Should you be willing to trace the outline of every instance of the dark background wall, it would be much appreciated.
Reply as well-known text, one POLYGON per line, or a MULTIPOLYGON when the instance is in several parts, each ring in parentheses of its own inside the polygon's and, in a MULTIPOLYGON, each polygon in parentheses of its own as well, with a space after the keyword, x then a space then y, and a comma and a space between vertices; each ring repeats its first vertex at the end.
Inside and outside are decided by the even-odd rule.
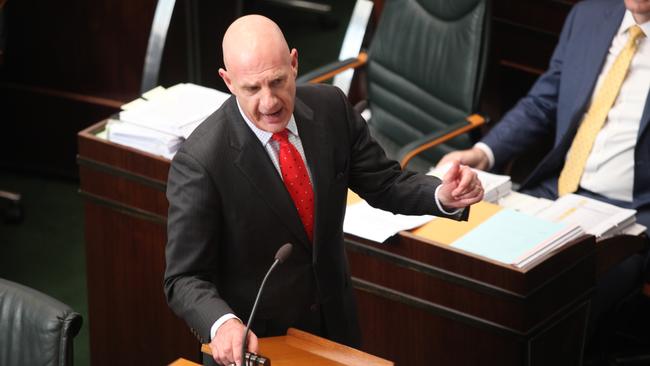
MULTIPOLYGON (((72 178, 76 177, 75 155, 76 151, 75 135, 77 131, 116 112, 121 104, 136 98, 139 94, 145 53, 156 0, 76 0, 57 2, 38 0, 8 0, 3 8, 6 40, 0 71, 0 123, 4 138, 0 148, 0 167, 72 178)), ((566 14, 575 0, 494 0, 491 54, 482 108, 495 120, 519 98, 546 67, 566 14)), ((237 1, 181 0, 176 4, 163 59, 160 81, 164 86, 190 80, 224 90, 216 71, 221 63, 220 38, 228 24, 235 16, 237 1), (192 68, 188 59, 187 20, 191 7, 195 7, 199 50, 198 59, 192 68)), ((244 2, 246 12, 266 12, 280 21, 290 43, 299 47, 301 58, 301 71, 307 71, 317 66, 320 61, 336 59, 342 38, 354 0, 329 0, 335 10, 334 25, 327 26, 316 16, 266 5, 263 0, 244 2)), ((375 0, 377 9, 381 9, 384 0, 375 0)))

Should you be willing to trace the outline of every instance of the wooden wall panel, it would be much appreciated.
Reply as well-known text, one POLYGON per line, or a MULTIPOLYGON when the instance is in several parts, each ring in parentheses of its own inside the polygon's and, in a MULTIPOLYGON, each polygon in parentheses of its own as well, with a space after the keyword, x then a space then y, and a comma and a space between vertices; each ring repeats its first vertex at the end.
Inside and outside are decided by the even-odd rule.
MULTIPOLYGON (((75 154, 75 138, 78 131, 118 111, 120 105, 139 96, 145 55, 157 0, 73 0, 62 2, 27 0, 9 0, 6 5, 5 17, 7 37, 4 61, 0 66, 0 126, 14 138, 5 141, 0 149, 0 166, 16 168, 67 177, 76 177, 75 154), (29 151, 28 146, 38 145, 41 151, 29 151), (48 151, 48 156, 43 156, 42 151, 48 151)), ((167 86, 196 79, 205 85, 224 89, 216 73, 221 61, 220 37, 225 28, 235 16, 235 0, 222 1, 200 0, 177 1, 170 27, 170 32, 163 56, 160 78, 160 83, 167 86), (191 68, 188 56, 188 23, 196 26, 198 56, 197 67, 191 68), (190 13, 198 15, 191 21, 187 20, 190 13)))

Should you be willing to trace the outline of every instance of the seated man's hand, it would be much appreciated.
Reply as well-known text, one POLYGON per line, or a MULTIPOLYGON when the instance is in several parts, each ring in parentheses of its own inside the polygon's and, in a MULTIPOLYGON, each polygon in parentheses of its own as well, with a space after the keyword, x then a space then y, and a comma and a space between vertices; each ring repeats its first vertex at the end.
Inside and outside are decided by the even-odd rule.
POLYGON ((438 163, 437 166, 441 166, 447 163, 450 163, 457 160, 460 164, 464 165, 481 170, 485 170, 488 169, 489 163, 489 159, 484 151, 476 147, 470 149, 464 150, 454 151, 445 155, 438 163))
POLYGON ((438 192, 438 198, 441 204, 446 208, 463 208, 482 200, 484 192, 482 185, 475 172, 468 166, 459 164, 458 160, 454 160, 450 168, 445 175, 441 186, 438 192))
MULTIPOLYGON (((242 343, 245 327, 239 319, 234 318, 228 320, 219 327, 214 338, 209 345, 215 362, 221 365, 242 365, 242 343)), ((250 330, 247 342, 249 352, 258 353, 258 340, 256 335, 250 330)))

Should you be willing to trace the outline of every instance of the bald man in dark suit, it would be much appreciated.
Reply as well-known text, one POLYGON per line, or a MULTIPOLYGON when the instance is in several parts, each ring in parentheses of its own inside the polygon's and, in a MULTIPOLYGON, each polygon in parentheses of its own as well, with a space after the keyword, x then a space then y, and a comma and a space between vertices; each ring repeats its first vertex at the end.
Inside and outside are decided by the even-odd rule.
POLYGON ((378 144, 371 139, 365 122, 351 107, 345 95, 338 88, 322 85, 296 87, 297 51, 289 49, 279 28, 269 19, 259 16, 246 16, 234 22, 224 36, 223 45, 225 69, 218 70, 233 96, 192 134, 174 158, 169 175, 167 195, 170 203, 166 257, 165 289, 170 307, 189 324, 202 343, 210 342, 215 361, 224 364, 240 363, 244 327, 241 320, 248 317, 259 285, 278 248, 286 242, 294 243, 293 254, 270 277, 248 340, 250 352, 257 351, 257 336, 282 335, 291 325, 352 346, 359 346, 360 334, 344 244, 342 227, 348 187, 374 206, 398 213, 418 215, 431 214, 457 219, 467 218, 469 205, 482 199, 483 191, 474 171, 456 163, 443 180, 402 170, 397 162, 388 159, 378 144), (293 190, 294 177, 302 189, 293 190), (287 169, 287 155, 292 163, 287 169))

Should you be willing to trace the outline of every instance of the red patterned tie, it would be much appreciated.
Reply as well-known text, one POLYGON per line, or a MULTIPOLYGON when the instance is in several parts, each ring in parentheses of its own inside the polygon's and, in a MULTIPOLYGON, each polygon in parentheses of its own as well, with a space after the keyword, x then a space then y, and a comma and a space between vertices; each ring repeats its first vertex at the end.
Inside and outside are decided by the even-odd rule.
POLYGON ((279 143, 279 163, 282 176, 286 188, 293 200, 310 242, 313 238, 313 228, 314 218, 313 211, 314 207, 313 192, 312 186, 307 172, 305 164, 298 150, 289 142, 287 129, 281 132, 273 134, 272 139, 279 143))

